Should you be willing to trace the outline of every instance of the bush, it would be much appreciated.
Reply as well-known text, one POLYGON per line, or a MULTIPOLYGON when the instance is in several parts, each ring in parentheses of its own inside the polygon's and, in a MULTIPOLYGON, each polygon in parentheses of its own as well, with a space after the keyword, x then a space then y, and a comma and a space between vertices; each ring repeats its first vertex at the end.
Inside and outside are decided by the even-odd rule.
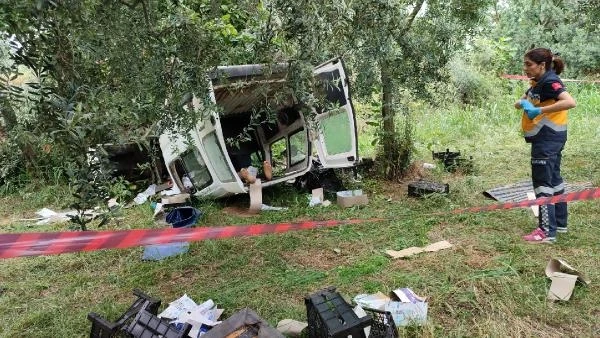
POLYGON ((0 184, 4 193, 11 189, 12 187, 19 186, 24 172, 24 160, 21 154, 22 154, 17 144, 11 139, 6 139, 4 140, 0 140, 0 184))

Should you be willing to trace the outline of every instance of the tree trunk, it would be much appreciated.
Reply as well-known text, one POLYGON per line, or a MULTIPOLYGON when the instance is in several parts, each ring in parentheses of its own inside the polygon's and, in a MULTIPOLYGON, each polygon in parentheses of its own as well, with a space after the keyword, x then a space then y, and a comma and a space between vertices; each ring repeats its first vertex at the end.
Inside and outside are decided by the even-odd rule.
POLYGON ((383 129, 382 141, 383 145, 383 150, 385 154, 393 154, 395 146, 395 138, 396 134, 395 127, 395 112, 393 106, 393 82, 389 72, 388 64, 384 63, 381 67, 382 97, 382 107, 383 129))

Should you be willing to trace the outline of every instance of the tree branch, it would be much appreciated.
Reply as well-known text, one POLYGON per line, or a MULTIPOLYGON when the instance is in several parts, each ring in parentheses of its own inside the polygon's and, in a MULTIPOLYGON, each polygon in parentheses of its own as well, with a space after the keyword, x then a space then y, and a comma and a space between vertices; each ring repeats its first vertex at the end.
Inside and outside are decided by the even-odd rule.
POLYGON ((404 31, 408 31, 411 27, 413 23, 416 16, 421 9, 425 1, 426 0, 418 0, 416 4, 408 18, 408 19, 404 28, 404 31))

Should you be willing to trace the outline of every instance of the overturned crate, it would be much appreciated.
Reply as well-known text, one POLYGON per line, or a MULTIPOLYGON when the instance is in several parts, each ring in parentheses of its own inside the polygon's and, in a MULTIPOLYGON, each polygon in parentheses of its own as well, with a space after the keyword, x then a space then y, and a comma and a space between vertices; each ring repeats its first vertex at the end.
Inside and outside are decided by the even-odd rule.
POLYGON ((156 315, 161 304, 160 300, 149 296, 136 288, 132 291, 137 298, 132 304, 116 321, 112 322, 93 312, 89 313, 87 317, 92 323, 90 334, 90 338, 103 338, 124 337, 131 336, 122 329, 127 327, 132 323, 139 312, 143 309, 148 312, 156 315))
POLYGON ((308 334, 310 338, 340 338, 344 337, 361 338, 365 338, 364 328, 371 325, 372 321, 371 317, 367 316, 360 318, 355 313, 352 308, 332 286, 305 297, 305 304, 307 309, 308 329, 308 334))

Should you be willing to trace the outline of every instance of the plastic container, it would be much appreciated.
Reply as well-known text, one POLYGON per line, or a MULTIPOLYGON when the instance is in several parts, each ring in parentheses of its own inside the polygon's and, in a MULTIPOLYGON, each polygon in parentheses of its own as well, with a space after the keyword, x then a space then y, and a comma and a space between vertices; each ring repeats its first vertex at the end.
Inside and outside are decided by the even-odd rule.
POLYGON ((192 327, 191 324, 185 323, 179 329, 165 321, 162 320, 155 315, 142 308, 136 316, 135 319, 123 330, 135 337, 140 338, 155 338, 159 337, 166 338, 187 338, 188 334, 192 327))
POLYGON ((305 304, 307 309, 308 331, 309 338, 344 338, 348 337, 357 338, 365 338, 364 328, 371 325, 372 319, 370 316, 359 318, 350 306, 333 287, 330 287, 305 297, 305 304))
POLYGON ((415 181, 408 184, 408 195, 412 197, 422 197, 434 193, 445 194, 449 193, 449 184, 442 184, 429 181, 421 180, 419 181, 415 181))
POLYGON ((172 210, 167 214, 166 218, 166 222, 170 224, 175 228, 187 228, 192 227, 203 214, 200 210, 192 207, 180 207, 172 210))
POLYGON ((396 326, 391 313, 388 311, 382 311, 373 309, 363 308, 363 309, 373 320, 370 329, 369 338, 398 338, 399 336, 396 326))
POLYGON ((88 314, 88 318, 92 323, 90 334, 90 338, 109 338, 123 336, 122 330, 132 322, 142 308, 143 308, 150 313, 157 314, 161 301, 147 295, 138 289, 134 289, 133 293, 138 297, 132 304, 115 322, 111 322, 105 319, 98 314, 92 312, 88 314))

